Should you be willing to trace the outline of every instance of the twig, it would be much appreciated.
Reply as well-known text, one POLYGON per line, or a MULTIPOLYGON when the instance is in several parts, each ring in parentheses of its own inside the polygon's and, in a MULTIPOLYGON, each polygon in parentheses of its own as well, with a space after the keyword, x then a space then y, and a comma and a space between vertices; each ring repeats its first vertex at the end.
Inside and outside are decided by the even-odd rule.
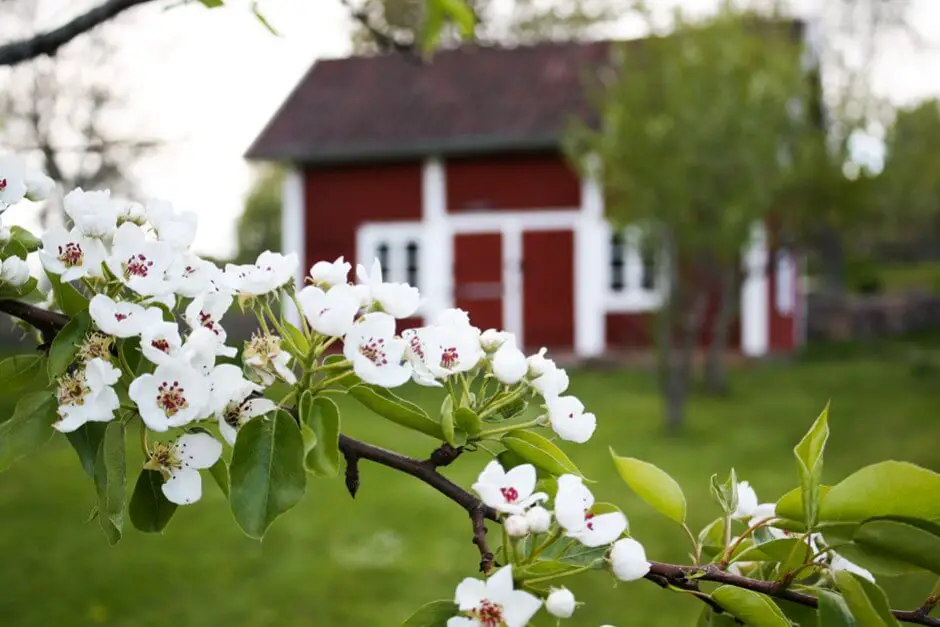
POLYGON ((455 461, 463 453, 463 447, 453 447, 449 444, 445 443, 432 452, 429 458, 425 463, 435 468, 446 467, 455 461))
MULTIPOLYGON (((347 461, 347 483, 351 468, 358 489, 358 459, 365 459, 410 475, 429 485, 466 510, 471 518, 474 534, 473 541, 481 551, 481 569, 485 571, 493 565, 493 554, 489 551, 485 538, 485 520, 498 521, 497 511, 484 504, 474 495, 439 473, 432 463, 407 456, 340 434, 339 446, 347 461)), ((674 587, 699 594, 698 582, 707 581, 738 587, 809 607, 817 607, 818 601, 816 597, 782 587, 778 582, 753 579, 723 571, 716 566, 685 566, 651 561, 651 569, 645 578, 664 588, 674 587)), ((39 328, 45 327, 53 331, 61 329, 69 321, 66 316, 17 301, 0 301, 0 310, 23 320, 39 328)), ((927 612, 935 606, 931 603, 927 603, 915 610, 891 610, 894 617, 902 622, 933 627, 940 627, 940 619, 928 616, 927 612)), ((720 609, 711 598, 703 594, 695 595, 715 609, 720 609)))
POLYGON ((351 451, 344 451, 344 457, 346 462, 345 477, 345 485, 351 497, 354 499, 359 488, 360 484, 360 480, 358 463, 359 459, 358 454, 351 451))
POLYGON ((115 17, 130 8, 147 3, 153 0, 106 0, 99 5, 76 17, 58 28, 0 46, 0 66, 12 66, 42 55, 54 55, 58 49, 76 37, 115 17))

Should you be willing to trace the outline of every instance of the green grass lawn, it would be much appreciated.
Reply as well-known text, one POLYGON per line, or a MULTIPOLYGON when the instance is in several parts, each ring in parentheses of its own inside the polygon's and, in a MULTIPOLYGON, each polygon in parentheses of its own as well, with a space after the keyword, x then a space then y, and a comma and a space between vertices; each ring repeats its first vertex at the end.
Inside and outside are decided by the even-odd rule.
MULTIPOLYGON (((63 439, 0 476, 0 624, 21 627, 87 625, 216 627, 395 626, 425 601, 451 597, 460 578, 475 574, 478 558, 465 512, 426 486, 382 467, 362 462, 362 487, 355 502, 347 495, 340 479, 311 481, 303 503, 276 523, 262 544, 241 536, 213 479, 204 476, 205 496, 200 504, 180 509, 163 536, 147 536, 130 529, 118 547, 109 548, 96 523, 85 524, 93 502, 93 488, 63 439)), ((599 499, 618 502, 629 516, 632 530, 655 560, 680 560, 687 549, 681 531, 640 502, 616 477, 606 447, 654 462, 674 475, 686 491, 695 529, 717 515, 708 495, 708 477, 715 472, 725 475, 731 465, 755 486, 762 500, 772 500, 797 483, 790 450, 831 397, 831 436, 823 479, 832 483, 864 464, 889 458, 904 459, 940 470, 940 372, 916 371, 892 354, 874 358, 817 359, 792 366, 773 366, 736 374, 734 396, 727 400, 696 399, 689 411, 687 431, 680 437, 665 437, 660 428, 658 402, 650 375, 619 372, 583 372, 573 375, 571 387, 599 417, 599 429, 591 444, 566 448, 588 476, 600 482, 594 487, 599 499)), ((617 587, 608 575, 596 572, 572 585, 579 599, 587 602, 567 624, 574 626, 671 627, 693 624, 701 605, 643 581, 617 587)), ((427 455, 434 443, 401 430, 368 413, 351 407, 344 414, 344 431, 416 455, 427 455)), ((915 578, 892 582, 889 588, 896 606, 914 606, 929 592, 930 580, 915 578)), ((467 486, 486 461, 478 454, 460 459, 447 473, 467 486)))

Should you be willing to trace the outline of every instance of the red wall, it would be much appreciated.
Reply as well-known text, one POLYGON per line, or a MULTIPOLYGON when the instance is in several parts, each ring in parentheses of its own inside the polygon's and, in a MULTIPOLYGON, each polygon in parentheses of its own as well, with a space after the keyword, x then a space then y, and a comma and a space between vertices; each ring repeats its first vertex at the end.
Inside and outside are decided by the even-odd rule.
POLYGON ((580 183, 577 174, 571 170, 562 156, 556 153, 503 155, 448 159, 445 164, 447 197, 447 205, 450 212, 481 210, 576 208, 580 206, 580 183))
POLYGON ((422 203, 421 192, 422 168, 419 162, 403 163, 308 167, 305 176, 306 232, 307 268, 319 260, 332 260, 341 255, 351 262, 355 263, 356 231, 359 224, 369 221, 387 221, 420 220, 422 203))

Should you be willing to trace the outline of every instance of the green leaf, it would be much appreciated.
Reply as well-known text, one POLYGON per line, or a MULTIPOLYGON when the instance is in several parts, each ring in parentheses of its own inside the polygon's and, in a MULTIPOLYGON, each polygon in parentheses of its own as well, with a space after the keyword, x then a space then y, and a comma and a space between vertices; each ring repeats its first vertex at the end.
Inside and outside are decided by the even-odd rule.
MULTIPOLYGON (((317 442, 314 447, 305 454, 305 466, 306 470, 318 476, 333 477, 338 475, 340 467, 340 452, 339 448, 340 418, 339 408, 332 399, 322 396, 310 399, 306 416, 305 423, 314 434, 317 442)), ((302 403, 309 392, 305 392, 301 400, 302 403)))
POLYGON ((873 520, 862 524, 854 534, 854 542, 864 548, 883 553, 907 563, 915 565, 936 574, 940 574, 940 537, 922 528, 903 522, 888 520, 873 520))
POLYGON ((198 0, 202 5, 208 8, 218 8, 224 6, 224 0, 198 0))
POLYGON ((406 620, 402 623, 402 627, 446 627, 448 619, 457 615, 458 609, 453 601, 445 600, 439 600, 428 603, 420 608, 406 620))
POLYGON ((556 575, 577 569, 579 566, 553 559, 541 559, 533 563, 520 568, 518 572, 519 577, 524 578, 529 578, 540 577, 548 575, 556 575))
MULTIPOLYGON (((776 516, 788 522, 781 524, 775 523, 775 526, 796 531, 805 531, 805 525, 804 521, 806 517, 804 512, 802 500, 802 489, 798 487, 784 494, 775 504, 775 512, 776 516)), ((831 487, 832 486, 820 485, 819 490, 820 500, 824 499, 831 487)))
POLYGON ((516 430, 502 437, 501 443, 509 450, 517 454, 528 462, 541 469, 553 475, 571 473, 583 478, 585 477, 577 467, 558 446, 543 436, 528 430, 516 430))
POLYGON ((360 403, 378 415, 407 428, 420 432, 440 440, 444 440, 444 434, 441 426, 438 422, 431 419, 425 411, 416 405, 398 397, 389 391, 385 389, 363 384, 358 384, 348 388, 348 393, 360 403))
POLYGON ((76 314, 56 336, 50 347, 47 370, 51 381, 63 375, 74 361, 79 350, 92 323, 90 316, 87 311, 76 314))
POLYGON ((454 413, 454 419, 457 427, 470 436, 478 435, 482 430, 482 422, 478 414, 468 407, 458 407, 454 413))
POLYGON ((139 337, 131 337, 133 338, 122 339, 118 340, 117 350, 132 372, 138 375, 143 374, 143 369, 149 366, 149 362, 143 359, 141 350, 139 337))
POLYGON ((867 580, 846 571, 838 571, 833 574, 836 583, 843 596, 846 604, 859 627, 898 627, 898 623, 891 613, 886 596, 880 588, 867 580))
POLYGON ((858 624, 853 617, 847 605, 841 596, 831 591, 820 589, 818 593, 819 604, 817 609, 818 627, 858 627, 858 624))
POLYGON ((88 422, 72 432, 65 434, 68 440, 77 454, 84 470, 89 477, 94 478, 95 461, 100 444, 108 423, 98 422, 88 422))
POLYGON ((20 398, 10 419, 0 424, 0 471, 5 470, 22 457, 35 451, 51 439, 55 431, 51 425, 58 420, 56 396, 50 391, 42 391, 25 395, 20 398))
POLYGON ((767 596, 748 590, 727 585, 723 585, 712 592, 711 597, 716 602, 726 611, 740 620, 746 625, 754 627, 790 627, 790 623, 777 605, 767 596))
POLYGON ((719 517, 700 530, 697 536, 700 544, 704 546, 714 546, 723 548, 724 538, 724 526, 725 522, 724 518, 719 517))
POLYGON ((456 439, 456 427, 453 406, 453 398, 448 394, 443 402, 441 410, 440 423, 443 434, 444 441, 454 447, 458 446, 456 439))
POLYGON ((822 500, 819 515, 820 521, 862 521, 873 517, 890 516, 900 516, 930 520, 940 520, 940 474, 906 462, 886 461, 862 468, 831 488, 822 500))
POLYGON ((678 483, 668 474, 654 465, 631 457, 618 457, 611 447, 610 452, 619 475, 636 494, 649 505, 663 515, 679 524, 684 524, 686 517, 687 503, 682 490, 678 483))
POLYGON ((56 302, 64 314, 71 317, 83 311, 88 311, 88 299, 72 285, 69 283, 62 283, 59 275, 47 272, 47 276, 49 279, 56 302))
POLYGON ((25 246, 11 237, 2 247, 0 251, 0 256, 4 259, 14 256, 24 260, 27 258, 29 252, 25 246))
POLYGON ((264 397, 278 404, 294 390, 293 386, 281 380, 277 380, 271 385, 266 388, 263 393, 264 397))
POLYGON ((10 229, 10 233, 11 239, 20 245, 29 253, 36 251, 41 247, 41 240, 31 233, 31 232, 20 226, 12 226, 10 229))
POLYGON ((226 498, 228 498, 230 489, 229 470, 225 461, 220 457, 215 464, 209 468, 209 472, 226 498))
POLYGON ((724 613, 717 613, 709 607, 704 607, 697 623, 697 627, 733 627, 739 624, 732 616, 724 613))
POLYGON ((782 572, 790 572, 802 565, 806 556, 807 544, 795 538, 781 538, 750 546, 749 548, 735 555, 735 561, 771 561, 780 563, 782 572))
POLYGON ((98 499, 97 503, 98 519, 111 545, 116 544, 122 537, 124 509, 126 498, 126 469, 124 427, 122 421, 116 420, 107 424, 101 443, 98 449, 95 463, 94 476, 98 499))
MULTIPOLYGON (((24 354, 9 357, 0 361, 0 378, 4 394, 11 395, 19 392, 32 385, 43 372, 45 357, 38 354, 24 354)), ((7 417, 0 417, 1 422, 7 417)), ((44 376, 41 383, 45 383, 44 376)))
POLYGON ((305 360, 310 349, 309 343, 300 330, 292 324, 282 319, 281 323, 285 332, 283 337, 287 350, 297 359, 302 361, 305 360))
POLYGON ((473 11, 465 0, 431 0, 440 2, 444 12, 450 20, 456 26, 458 31, 462 37, 469 38, 473 36, 476 24, 476 17, 473 11))
POLYGON ((32 293, 36 288, 38 284, 37 280, 33 277, 30 277, 24 284, 17 286, 6 284, 0 285, 0 299, 21 299, 32 293))
POLYGON ((250 420, 241 427, 234 449, 230 470, 231 479, 230 502, 235 519, 246 534, 251 537, 261 539, 274 520, 297 504, 305 492, 306 476, 304 469, 304 445, 298 424, 287 412, 280 411, 250 420))
POLYGON ((733 467, 730 471, 728 479, 724 483, 720 483, 717 473, 712 475, 710 481, 710 492, 712 496, 721 508, 723 512, 729 515, 736 511, 738 504, 737 477, 733 467))
POLYGON ((257 0, 254 0, 251 5, 251 9, 253 14, 270 33, 276 36, 280 36, 279 32, 273 28, 273 27, 260 11, 257 0))
POLYGON ((817 521, 820 496, 820 484, 823 465, 823 455, 827 439, 829 435, 828 418, 829 405, 827 404, 810 429, 794 449, 794 454, 797 462, 801 485, 801 498, 804 514, 804 521, 809 529, 813 529, 817 521))
POLYGON ((923 572, 921 568, 891 555, 872 546, 855 543, 853 538, 860 525, 856 523, 845 523, 837 525, 826 526, 822 531, 826 545, 836 547, 840 555, 877 575, 890 577, 923 572))
POLYGON ((160 533, 166 527, 177 508, 176 504, 169 501, 163 493, 162 488, 164 481, 163 477, 159 471, 142 469, 135 486, 129 506, 129 517, 135 528, 146 533, 160 533))

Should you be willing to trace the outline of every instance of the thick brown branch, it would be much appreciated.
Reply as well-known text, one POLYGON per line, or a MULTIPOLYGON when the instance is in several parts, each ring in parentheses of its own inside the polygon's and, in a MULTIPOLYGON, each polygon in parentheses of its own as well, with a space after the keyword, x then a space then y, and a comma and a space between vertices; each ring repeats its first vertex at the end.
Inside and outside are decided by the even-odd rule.
POLYGON ((493 567, 494 555, 490 550, 486 539, 485 512, 482 506, 471 511, 470 514, 473 530, 473 542, 477 547, 481 555, 480 570, 483 574, 488 574, 493 567))
POLYGON ((12 300, 0 300, 0 311, 27 322, 42 332, 45 343, 51 342, 57 332, 68 323, 68 317, 62 314, 46 310, 24 302, 12 300))
POLYGON ((459 447, 455 448, 449 444, 445 443, 432 452, 426 463, 436 468, 448 466, 456 460, 463 452, 463 448, 459 447))
POLYGON ((42 55, 54 55, 59 48, 78 36, 93 29, 130 8, 147 3, 154 0, 107 0, 99 5, 76 17, 58 28, 0 46, 0 65, 6 66, 15 65, 42 55))

